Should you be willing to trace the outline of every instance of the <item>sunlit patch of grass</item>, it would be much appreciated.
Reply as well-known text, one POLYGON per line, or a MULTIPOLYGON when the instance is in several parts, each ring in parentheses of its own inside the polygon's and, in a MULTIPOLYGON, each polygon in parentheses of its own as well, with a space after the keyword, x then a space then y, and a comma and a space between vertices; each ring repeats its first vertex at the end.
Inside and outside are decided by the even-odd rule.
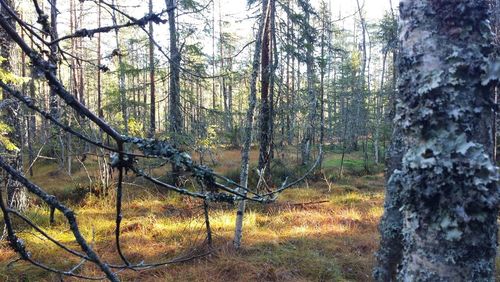
POLYGON ((384 211, 383 207, 381 206, 374 206, 370 208, 367 213, 367 219, 370 219, 376 222, 378 222, 379 219, 382 215, 384 211))
MULTIPOLYGON (((212 256, 183 264, 143 272, 125 271, 119 274, 124 281, 359 281, 368 279, 373 263, 372 254, 377 246, 377 223, 382 211, 383 194, 381 187, 383 176, 379 174, 360 177, 351 175, 339 182, 333 182, 330 191, 324 182, 312 182, 284 192, 275 203, 264 205, 249 203, 244 219, 243 249, 237 253, 231 247, 236 215, 235 207, 213 204, 214 209, 210 209, 210 223, 214 236, 216 250, 212 256)), ((152 187, 140 187, 135 185, 125 185, 121 234, 122 250, 130 260, 152 262, 171 258, 197 246, 204 240, 205 224, 199 201, 189 200, 175 194, 159 192, 152 187)), ((114 240, 115 214, 115 197, 113 188, 107 198, 87 197, 81 203, 67 203, 75 210, 83 234, 105 260, 120 264, 114 240)), ((23 225, 24 232, 19 234, 35 257, 56 267, 66 269, 78 261, 38 235, 32 230, 23 225)), ((6 264, 17 256, 4 245, 0 249, 0 280, 14 279, 24 279, 32 281, 54 281, 58 277, 39 270, 26 263, 19 262, 6 270, 6 264)), ((56 224, 50 225, 48 219, 49 209, 43 205, 32 207, 26 214, 51 236, 79 251, 63 215, 56 211, 56 224)), ((46 189, 61 189, 71 191, 73 183, 61 188, 59 176, 45 179, 55 167, 51 165, 49 170, 42 166, 37 170, 35 179, 47 185, 46 189)), ((220 171, 235 169, 229 162, 239 163, 239 150, 232 150, 219 157, 224 161, 216 168, 220 171)), ((99 274, 99 270, 89 263, 81 269, 82 274, 99 274)), ((75 172, 74 177, 85 177, 81 172, 75 172)), ((258 156, 254 150, 252 157, 255 162, 258 156)), ((339 159, 337 154, 326 159, 339 159)))
POLYGON ((347 209, 342 209, 336 213, 335 212, 335 216, 337 216, 344 220, 355 221, 353 222, 359 221, 363 218, 362 217, 359 211, 355 209, 349 208, 347 209))
POLYGON ((310 201, 313 200, 317 200, 326 198, 325 197, 325 190, 317 189, 314 188, 316 187, 310 188, 305 188, 303 183, 301 186, 287 190, 280 195, 280 201, 285 202, 285 201, 296 202, 302 202, 306 199, 310 201))
POLYGON ((250 261, 257 264, 262 264, 268 266, 261 270, 260 276, 265 280, 294 281, 299 281, 298 277, 306 277, 311 281, 338 281, 342 279, 341 272, 335 259, 321 249, 321 240, 312 240, 305 238, 294 238, 289 241, 278 245, 265 243, 255 246, 250 249, 250 261))
POLYGON ((339 195, 333 198, 332 201, 335 204, 341 204, 346 205, 359 203, 367 199, 368 198, 364 195, 360 193, 356 192, 349 192, 342 195, 339 195))

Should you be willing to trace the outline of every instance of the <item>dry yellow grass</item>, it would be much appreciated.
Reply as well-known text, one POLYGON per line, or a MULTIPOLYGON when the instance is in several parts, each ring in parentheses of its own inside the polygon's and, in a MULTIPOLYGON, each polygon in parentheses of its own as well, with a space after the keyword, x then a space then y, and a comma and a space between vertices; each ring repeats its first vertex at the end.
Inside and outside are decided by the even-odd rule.
MULTIPOLYGON (((124 281, 301 281, 364 280, 368 278, 373 261, 372 254, 376 247, 377 238, 376 225, 380 212, 382 198, 380 190, 365 192, 348 192, 335 186, 330 193, 323 185, 313 188, 300 188, 288 191, 276 203, 265 206, 251 205, 245 218, 244 248, 238 253, 230 247, 235 217, 234 208, 218 207, 211 211, 211 224, 216 237, 214 253, 210 256, 186 263, 142 272, 126 271, 119 274, 124 281), (299 204, 319 200, 328 201, 316 204, 299 204)), ((153 195, 149 194, 126 202, 124 207, 125 215, 122 231, 123 250, 132 261, 154 261, 176 256, 190 249, 193 244, 201 244, 204 229, 201 215, 196 217, 196 203, 169 199, 163 194, 153 195)), ((119 263, 112 238, 114 223, 113 206, 109 203, 89 201, 77 209, 81 228, 88 238, 94 238, 94 246, 103 257, 119 263)), ((65 269, 77 261, 30 232, 21 235, 36 258, 65 269)), ((6 270, 5 265, 16 256, 4 246, 2 250, 0 277, 11 280, 21 279, 55 281, 57 277, 34 268, 28 264, 20 262, 6 270)), ((48 226, 47 211, 42 209, 32 209, 29 214, 53 236, 62 242, 75 246, 61 215, 57 217, 58 225, 48 226)), ((89 265, 83 268, 81 274, 97 274, 96 269, 89 265)))
MULTIPOLYGON (((211 225, 215 236, 214 249, 210 255, 187 262, 145 271, 123 271, 118 274, 125 281, 369 281, 374 261, 373 255, 378 243, 377 225, 383 210, 383 174, 378 174, 361 177, 350 177, 339 183, 334 183, 330 190, 324 182, 310 182, 308 186, 289 190, 282 194, 276 203, 266 205, 250 204, 245 217, 243 247, 239 252, 232 249, 231 242, 234 230, 235 208, 225 205, 213 205, 211 211, 211 225)), ((122 244, 125 255, 133 262, 153 262, 170 259, 187 253, 197 247, 203 249, 204 225, 199 202, 166 193, 161 193, 150 187, 139 188, 134 185, 125 185, 124 219, 122 225, 122 244)), ((120 263, 113 238, 114 226, 114 212, 113 193, 105 200, 89 197, 80 203, 72 206, 76 211, 81 229, 99 254, 109 262, 120 263)), ((58 268, 67 270, 78 261, 35 233, 25 226, 21 226, 19 235, 24 239, 33 257, 58 268)), ((60 277, 44 272, 22 261, 6 267, 16 256, 5 244, 0 249, 0 281, 60 281, 60 277)), ((77 247, 61 214, 56 214, 56 225, 50 226, 48 222, 48 210, 42 207, 32 207, 27 214, 53 237, 71 246, 77 247)), ((57 177, 47 177, 51 170, 45 167, 38 169, 35 181, 55 192, 64 190, 57 177)), ((226 151, 223 157, 225 161, 216 168, 221 171, 234 169, 233 159, 237 160, 239 151, 226 151)), ((98 271, 92 264, 85 264, 79 274, 98 275, 98 271)), ((84 180, 87 176, 78 170, 69 184, 84 180)), ((257 157, 254 151, 253 160, 257 157)))

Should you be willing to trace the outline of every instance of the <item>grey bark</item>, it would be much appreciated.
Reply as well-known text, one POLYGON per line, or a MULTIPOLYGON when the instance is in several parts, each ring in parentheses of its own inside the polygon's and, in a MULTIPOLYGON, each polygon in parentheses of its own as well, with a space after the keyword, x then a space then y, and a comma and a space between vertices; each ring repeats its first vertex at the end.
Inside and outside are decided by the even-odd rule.
MULTIPOLYGON (((268 0, 263 0, 262 7, 262 15, 260 20, 259 29, 256 36, 255 47, 252 63, 252 71, 250 83, 249 106, 246 116, 243 139, 243 144, 241 152, 241 158, 240 185, 243 187, 248 188, 249 156, 252 138, 252 131, 255 107, 256 103, 257 83, 257 79, 260 65, 259 61, 262 48, 262 40, 264 25, 264 16, 268 8, 268 0)), ((246 206, 246 200, 242 199, 241 200, 238 205, 235 227, 235 234, 233 244, 236 249, 240 248, 242 239, 243 225, 243 219, 246 206)), ((241 191, 239 192, 246 196, 247 192, 245 191, 241 191)))
POLYGON ((166 2, 168 13, 169 33, 170 37, 170 58, 169 62, 171 75, 170 74, 169 95, 169 113, 170 125, 169 130, 174 144, 178 145, 179 142, 178 137, 182 130, 182 115, 180 107, 180 68, 181 56, 177 46, 177 35, 175 11, 177 8, 176 0, 166 0, 166 2))
POLYGON ((380 156, 379 145, 380 137, 381 123, 383 119, 383 103, 382 101, 384 89, 384 82, 385 72, 386 68, 387 50, 384 50, 383 53, 382 68, 380 85, 380 89, 376 96, 375 106, 376 118, 375 122, 374 147, 374 155, 375 163, 378 164, 380 160, 380 156))
MULTIPOLYGON (((182 121, 183 121, 181 109, 180 96, 180 70, 181 56, 177 44, 177 40, 176 17, 175 12, 177 8, 177 4, 175 0, 166 0, 166 4, 168 13, 170 52, 170 57, 169 61, 170 69, 169 92, 169 111, 168 115, 169 119, 169 130, 171 141, 175 146, 179 146, 181 141, 182 127, 182 121)), ((177 182, 179 171, 179 167, 172 163, 173 179, 173 183, 177 182)))
POLYGON ((272 113, 271 105, 273 97, 270 92, 272 87, 271 82, 274 69, 273 65, 272 46, 272 29, 274 0, 269 0, 269 10, 266 11, 265 18, 265 24, 263 33, 261 57, 261 97, 260 120, 260 140, 258 167, 260 171, 264 170, 266 175, 269 175, 270 162, 271 137, 272 113))
MULTIPOLYGON (((17 101, 12 101, 7 104, 5 108, 5 112, 2 118, 6 125, 10 127, 12 131, 8 133, 7 137, 9 141, 16 145, 17 149, 11 150, 7 152, 8 156, 7 161, 9 165, 18 170, 22 170, 23 164, 21 151, 22 147, 22 136, 21 109, 17 101)), ((23 210, 27 208, 28 200, 25 188, 11 176, 7 175, 6 187, 7 193, 7 207, 19 210, 23 210)), ((8 71, 11 71, 12 65, 12 58, 11 53, 13 46, 13 42, 3 29, 0 29, 0 56, 6 60, 2 62, 1 68, 8 71)), ((4 17, 8 20, 10 25, 15 29, 15 24, 12 18, 4 8, 5 7, 0 6, 0 16, 4 17)), ((7 5, 12 8, 13 1, 6 1, 7 5)), ((7 95, 3 94, 2 97, 3 100, 7 99, 7 95)))
MULTIPOLYGON (((57 14, 58 16, 57 7, 57 0, 53 0, 50 4, 50 38, 52 42, 58 38, 57 23, 57 14)), ((50 111, 51 115, 57 119, 60 118, 58 97, 54 89, 50 89, 49 99, 50 111)), ((58 60, 57 53, 58 49, 56 44, 50 46, 50 53, 49 60, 52 65, 52 70, 54 77, 56 74, 58 64, 58 60)))
POLYGON ((400 210, 401 206, 398 196, 401 191, 401 185, 396 175, 402 168, 402 158, 408 147, 403 136, 400 123, 395 123, 392 135, 391 143, 387 151, 385 163, 386 167, 385 176, 386 187, 385 189, 384 212, 379 227, 381 237, 379 250, 376 254, 376 265, 374 271, 374 280, 382 282, 389 281, 395 281, 398 268, 401 262, 403 247, 402 227, 403 223, 403 218, 400 210))
MULTIPOLYGON (((149 32, 150 36, 149 45, 149 68, 150 90, 150 124, 148 134, 150 138, 154 137, 156 129, 156 114, 155 79, 155 71, 154 52, 154 48, 153 35, 154 37, 153 28, 153 23, 151 20, 149 23, 149 32)), ((153 0, 149 0, 149 14, 153 14, 153 0)))
MULTIPOLYGON (((398 280, 407 281, 494 281, 497 243, 497 222, 499 194, 498 171, 492 160, 492 84, 497 78, 492 61, 492 35, 488 20, 488 6, 486 0, 466 0, 416 1, 402 0, 400 4, 401 26, 401 52, 399 62, 399 85, 400 97, 397 102, 396 118, 401 130, 401 140, 407 149, 402 159, 401 170, 396 170, 390 178, 389 184, 396 183, 398 188, 392 201, 399 203, 402 219, 401 234, 404 246, 398 280)), ((381 231, 392 229, 387 223, 381 231)))

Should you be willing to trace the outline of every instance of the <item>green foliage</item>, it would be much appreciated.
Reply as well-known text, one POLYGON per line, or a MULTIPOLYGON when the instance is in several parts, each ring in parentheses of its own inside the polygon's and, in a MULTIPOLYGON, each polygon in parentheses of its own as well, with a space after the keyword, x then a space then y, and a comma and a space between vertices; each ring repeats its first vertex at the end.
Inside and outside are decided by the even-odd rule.
MULTIPOLYGON (((0 67, 0 81, 1 81, 7 84, 20 84, 25 83, 29 81, 29 78, 21 77, 14 74, 0 67)), ((0 56, 0 65, 8 59, 6 59, 4 58, 0 56)))
POLYGON ((179 3, 182 8, 182 9, 187 10, 195 10, 199 9, 200 5, 197 1, 193 0, 180 0, 179 3))
POLYGON ((216 126, 212 125, 209 125, 206 132, 206 137, 197 139, 196 143, 197 145, 198 146, 206 148, 211 149, 215 148, 217 140, 216 126))
POLYGON ((383 17, 378 26, 378 29, 375 35, 375 38, 383 43, 384 47, 382 48, 387 51, 391 49, 395 49, 397 44, 397 40, 398 28, 397 21, 395 17, 388 13, 385 13, 384 17, 383 17))
MULTIPOLYGON (((7 136, 13 131, 12 127, 5 123, 0 120, 0 146, 4 148, 5 150, 10 151, 19 151, 19 149, 7 136)), ((26 83, 30 78, 21 77, 16 75, 11 72, 4 69, 0 67, 0 81, 1 81, 7 84, 19 84, 26 83)), ((7 60, 0 56, 0 65, 7 60)))
POLYGON ((8 134, 12 132, 12 128, 6 124, 0 121, 0 145, 8 151, 19 151, 19 148, 8 138, 8 134))
POLYGON ((132 136, 143 137, 144 133, 143 129, 144 127, 143 123, 133 118, 129 118, 128 123, 129 134, 132 136))
POLYGON ((188 68, 195 73, 199 75, 206 75, 206 69, 207 65, 206 58, 203 52, 203 48, 200 42, 195 44, 189 44, 185 45, 183 51, 184 55, 183 58, 185 62, 187 68, 188 68))

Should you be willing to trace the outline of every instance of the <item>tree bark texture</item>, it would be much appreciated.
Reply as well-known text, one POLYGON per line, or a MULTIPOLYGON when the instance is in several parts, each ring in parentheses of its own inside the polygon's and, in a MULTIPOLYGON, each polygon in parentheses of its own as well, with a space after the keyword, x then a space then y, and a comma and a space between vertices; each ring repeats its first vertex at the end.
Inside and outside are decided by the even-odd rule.
MULTIPOLYGON (((8 156, 7 160, 10 166, 18 170, 22 170, 23 166, 21 150, 23 146, 22 141, 22 133, 21 110, 19 103, 16 101, 11 101, 5 108, 5 113, 2 115, 2 119, 11 130, 7 136, 10 142, 16 145, 16 148, 7 152, 8 156)), ((6 182, 7 196, 7 207, 19 210, 23 210, 27 207, 28 201, 27 194, 23 186, 9 175, 6 182)), ((3 29, 0 29, 0 56, 6 60, 2 62, 1 68, 5 70, 10 71, 12 67, 11 60, 11 54, 13 43, 11 39, 3 29)), ((0 6, 0 16, 10 19, 9 22, 13 28, 15 24, 12 18, 4 8, 5 7, 0 6)), ((7 5, 12 9, 13 5, 12 1, 6 1, 7 5)), ((6 94, 2 95, 3 100, 8 99, 6 94)))
MULTIPOLYGON (((401 164, 401 170, 395 170, 387 184, 396 183, 399 187, 391 200, 400 204, 402 223, 401 234, 404 246, 398 280, 405 281, 494 281, 497 240, 497 223, 499 192, 498 181, 498 170, 492 159, 492 85, 498 78, 492 58, 493 46, 488 14, 487 0, 426 0, 418 1, 402 0, 400 4, 401 26, 400 35, 401 45, 399 63, 399 94, 395 118, 401 130, 400 142, 407 145, 401 164)), ((388 221, 382 231, 391 229, 388 221)))
MULTIPOLYGON (((240 181, 240 185, 245 188, 248 188, 249 160, 249 154, 251 146, 253 121, 256 102, 257 84, 257 80, 260 64, 259 60, 261 56, 263 31, 264 29, 264 18, 265 12, 268 6, 268 0, 263 0, 262 7, 262 16, 260 20, 259 29, 256 36, 255 47, 252 64, 252 70, 250 84, 250 91, 248 100, 249 104, 249 107, 247 111, 243 139, 243 146, 241 152, 241 162, 240 181)), ((246 204, 246 200, 242 199, 241 200, 238 205, 235 227, 235 234, 233 244, 236 249, 240 248, 243 234, 243 221, 246 204)), ((244 191, 239 191, 246 196, 247 192, 243 190, 244 191)))

